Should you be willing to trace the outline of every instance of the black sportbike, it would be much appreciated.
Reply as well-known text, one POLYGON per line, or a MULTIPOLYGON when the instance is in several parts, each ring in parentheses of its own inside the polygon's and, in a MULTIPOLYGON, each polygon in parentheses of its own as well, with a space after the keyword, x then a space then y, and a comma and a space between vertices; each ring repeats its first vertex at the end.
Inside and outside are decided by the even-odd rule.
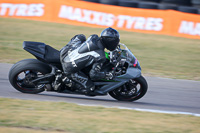
MULTIPOLYGON (((37 42, 24 41, 23 46, 24 49, 36 57, 38 59, 28 59, 22 60, 13 65, 9 73, 9 80, 12 86, 20 92, 25 93, 36 94, 45 91, 49 91, 61 93, 74 94, 80 94, 90 96, 94 96, 105 95, 109 94, 112 97, 120 101, 133 101, 137 100, 141 98, 146 94, 148 86, 146 80, 141 74, 141 68, 139 63, 137 59, 127 47, 125 44, 120 43, 116 50, 112 51, 113 52, 106 53, 107 60, 103 66, 102 71, 110 71, 112 70, 116 77, 112 80, 102 79, 98 81, 94 81, 95 85, 95 90, 92 92, 86 94, 82 92, 80 88, 74 88, 73 86, 74 82, 67 84, 61 80, 60 80, 63 75, 63 71, 62 66, 60 62, 60 51, 55 49, 50 46, 43 43, 37 42)), ((87 76, 90 69, 90 66, 82 70, 87 76)))

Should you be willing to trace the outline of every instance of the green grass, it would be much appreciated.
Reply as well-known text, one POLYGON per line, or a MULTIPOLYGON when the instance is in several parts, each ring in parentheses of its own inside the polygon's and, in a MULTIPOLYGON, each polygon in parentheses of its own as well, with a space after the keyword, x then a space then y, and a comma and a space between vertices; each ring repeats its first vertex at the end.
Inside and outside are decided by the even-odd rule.
MULTIPOLYGON (((69 133, 200 133, 200 117, 196 117, 187 115, 182 115, 160 114, 143 112, 110 108, 98 107, 91 107, 79 106, 79 105, 61 102, 46 102, 26 100, 21 100, 4 98, 0 98, 0 131, 3 130, 8 133, 9 128, 5 127, 19 127, 18 131, 21 130, 20 127, 26 131, 28 127, 29 129, 42 131, 65 131, 69 133)), ((14 128, 10 128, 11 131, 14 128)))
MULTIPOLYGON (((0 132, 3 133, 62 133, 63 131, 62 132, 58 131, 55 131, 43 130, 35 128, 27 127, 1 127, 0 125, 0 132)), ((71 133, 69 132, 64 132, 67 133, 71 133)))
MULTIPOLYGON (((144 75, 157 76, 173 78, 185 79, 200 80, 200 40, 191 39, 161 35, 148 34, 129 32, 120 30, 121 42, 126 44, 136 56, 140 62, 144 75)), ((34 57, 22 49, 22 41, 36 41, 43 42, 52 46, 59 50, 76 34, 84 34, 88 37, 92 34, 100 34, 103 28, 95 28, 75 26, 63 24, 44 22, 35 21, 29 20, 16 19, 6 18, 0 18, 0 62, 14 63, 20 60, 27 58, 32 58, 34 57)))

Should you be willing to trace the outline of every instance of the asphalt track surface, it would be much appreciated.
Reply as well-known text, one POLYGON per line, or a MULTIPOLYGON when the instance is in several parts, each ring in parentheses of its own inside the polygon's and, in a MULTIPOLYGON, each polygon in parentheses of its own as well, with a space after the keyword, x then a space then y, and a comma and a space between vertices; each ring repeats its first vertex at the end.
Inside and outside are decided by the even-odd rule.
POLYGON ((51 92, 45 92, 38 94, 26 94, 19 92, 12 87, 9 82, 8 78, 8 74, 10 67, 11 69, 12 64, 0 63, 0 97, 14 98, 21 99, 37 100, 44 101, 61 101, 71 103, 75 103, 83 105, 93 105, 111 107, 115 107, 133 109, 140 109, 144 111, 153 110, 159 112, 159 111, 176 112, 185 112, 182 114, 187 114, 187 113, 191 114, 200 115, 200 81, 183 80, 169 79, 165 78, 149 77, 145 77, 147 81, 149 86, 147 94, 141 99, 134 102, 121 102, 116 100, 109 96, 104 96, 90 97, 79 95, 74 95, 62 94, 51 92))

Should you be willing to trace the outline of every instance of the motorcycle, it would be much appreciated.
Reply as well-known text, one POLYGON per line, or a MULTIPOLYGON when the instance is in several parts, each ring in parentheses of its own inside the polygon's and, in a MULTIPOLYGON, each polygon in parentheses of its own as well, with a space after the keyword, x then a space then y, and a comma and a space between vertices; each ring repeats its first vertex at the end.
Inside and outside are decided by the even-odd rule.
MULTIPOLYGON (((61 80, 63 75, 63 71, 62 66, 60 60, 60 52, 52 47, 43 43, 39 42, 23 41, 23 49, 30 53, 36 57, 36 59, 28 59, 22 60, 13 65, 9 72, 9 80, 12 86, 17 90, 23 93, 36 94, 44 91, 48 91, 61 93, 74 94, 78 94, 90 96, 96 96, 109 95, 115 99, 121 101, 133 101, 137 100, 141 98, 147 93, 148 85, 145 79, 141 74, 141 68, 139 62, 125 44, 119 43, 119 46, 113 51, 109 52, 105 52, 108 61, 105 62, 101 71, 111 71, 115 74, 115 78, 111 80, 106 79, 102 79, 94 82, 95 86, 95 90, 86 94, 82 92, 80 88, 74 88, 72 84, 76 84, 72 81, 67 84, 61 80)), ((91 66, 89 66, 82 70, 80 70, 89 76, 89 71, 91 66)))

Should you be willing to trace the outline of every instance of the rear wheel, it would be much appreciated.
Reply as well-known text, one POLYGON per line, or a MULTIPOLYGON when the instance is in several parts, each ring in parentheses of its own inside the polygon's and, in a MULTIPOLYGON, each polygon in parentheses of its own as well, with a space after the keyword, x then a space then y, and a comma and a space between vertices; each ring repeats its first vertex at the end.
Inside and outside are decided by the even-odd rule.
POLYGON ((9 73, 9 80, 12 86, 19 91, 25 93, 36 94, 41 92, 44 91, 45 84, 36 85, 31 82, 31 81, 44 75, 50 72, 51 72, 51 70, 49 66, 39 61, 34 60, 30 59, 32 60, 24 60, 17 63, 12 67, 9 73))
POLYGON ((118 88, 110 92, 109 91, 110 96, 116 99, 116 100, 123 101, 133 101, 137 100, 141 98, 146 94, 148 87, 147 83, 144 77, 143 76, 139 76, 141 77, 135 79, 131 79, 129 82, 118 88))

